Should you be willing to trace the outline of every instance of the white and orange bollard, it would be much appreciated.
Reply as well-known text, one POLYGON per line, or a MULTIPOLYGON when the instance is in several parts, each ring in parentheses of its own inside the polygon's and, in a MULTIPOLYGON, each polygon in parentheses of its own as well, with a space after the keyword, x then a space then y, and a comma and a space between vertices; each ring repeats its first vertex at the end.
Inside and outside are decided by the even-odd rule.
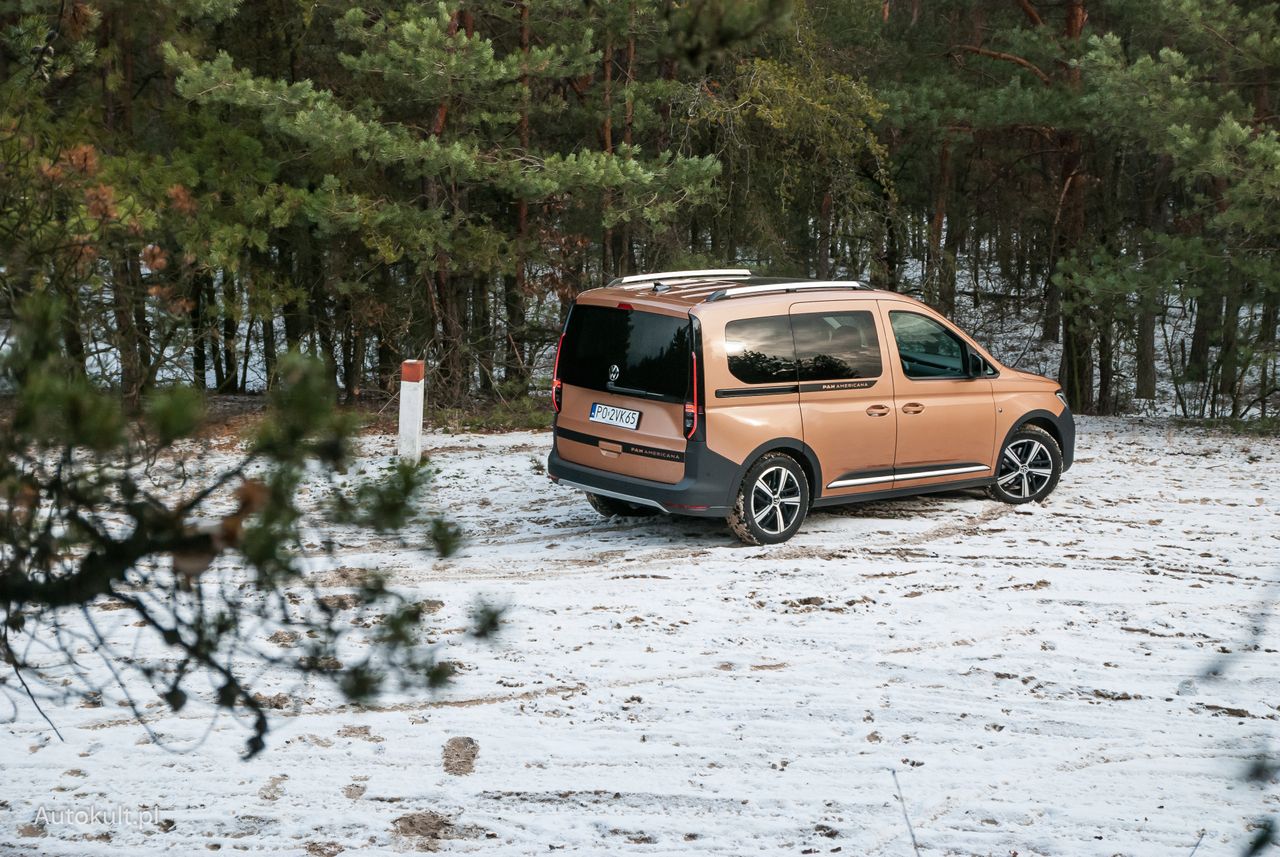
POLYGON ((420 463, 422 452, 422 428, 424 411, 425 363, 421 360, 407 360, 402 362, 401 370, 398 455, 402 462, 416 464, 420 463))

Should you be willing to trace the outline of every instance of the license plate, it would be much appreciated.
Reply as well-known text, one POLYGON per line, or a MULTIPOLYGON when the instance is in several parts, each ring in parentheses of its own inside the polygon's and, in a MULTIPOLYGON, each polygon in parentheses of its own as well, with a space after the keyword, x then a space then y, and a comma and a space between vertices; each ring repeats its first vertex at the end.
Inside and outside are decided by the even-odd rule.
POLYGON ((634 410, 625 409, 598 403, 592 403, 588 420, 633 430, 638 428, 641 412, 634 410))

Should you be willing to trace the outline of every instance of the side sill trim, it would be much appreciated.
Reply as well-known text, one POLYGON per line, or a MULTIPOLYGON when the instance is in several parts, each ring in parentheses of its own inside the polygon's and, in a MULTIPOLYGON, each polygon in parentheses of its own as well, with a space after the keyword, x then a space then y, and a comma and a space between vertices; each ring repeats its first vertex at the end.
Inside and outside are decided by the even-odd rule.
POLYGON ((992 484, 992 476, 980 476, 979 477, 920 486, 894 487, 885 487, 859 494, 835 496, 825 496, 817 498, 813 503, 814 507, 846 506, 892 498, 915 496, 938 493, 947 493, 982 487, 992 484))
POLYGON ((857 478, 841 479, 834 481, 827 485, 827 489, 893 482, 895 477, 891 474, 887 475, 857 478))
POLYGON ((983 472, 991 469, 985 465, 972 465, 967 466, 944 468, 939 469, 870 477, 839 479, 827 485, 828 489, 892 482, 898 482, 952 475, 983 472))

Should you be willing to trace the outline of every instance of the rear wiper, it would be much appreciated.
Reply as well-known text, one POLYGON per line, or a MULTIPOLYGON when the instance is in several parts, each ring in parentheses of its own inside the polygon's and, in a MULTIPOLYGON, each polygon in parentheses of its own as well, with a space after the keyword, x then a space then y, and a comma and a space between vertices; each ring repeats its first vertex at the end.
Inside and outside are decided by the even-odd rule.
POLYGON ((607 391, 621 394, 657 400, 670 400, 672 397, 659 393, 637 389, 622 387, 610 382, 606 382, 607 391))

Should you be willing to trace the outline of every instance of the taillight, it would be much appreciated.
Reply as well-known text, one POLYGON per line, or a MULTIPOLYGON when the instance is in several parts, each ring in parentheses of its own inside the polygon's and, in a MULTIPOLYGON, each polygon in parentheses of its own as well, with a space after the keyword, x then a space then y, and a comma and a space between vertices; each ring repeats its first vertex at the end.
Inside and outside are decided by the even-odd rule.
POLYGON ((558 342, 553 368, 552 395, 553 408, 556 413, 560 413, 562 406, 562 383, 559 377, 558 366, 564 337, 563 333, 558 342))
POLYGON ((692 366, 690 387, 691 393, 684 407, 684 432, 686 439, 692 439, 698 427, 698 390, 699 384, 697 360, 696 354, 691 354, 691 366, 692 366))

